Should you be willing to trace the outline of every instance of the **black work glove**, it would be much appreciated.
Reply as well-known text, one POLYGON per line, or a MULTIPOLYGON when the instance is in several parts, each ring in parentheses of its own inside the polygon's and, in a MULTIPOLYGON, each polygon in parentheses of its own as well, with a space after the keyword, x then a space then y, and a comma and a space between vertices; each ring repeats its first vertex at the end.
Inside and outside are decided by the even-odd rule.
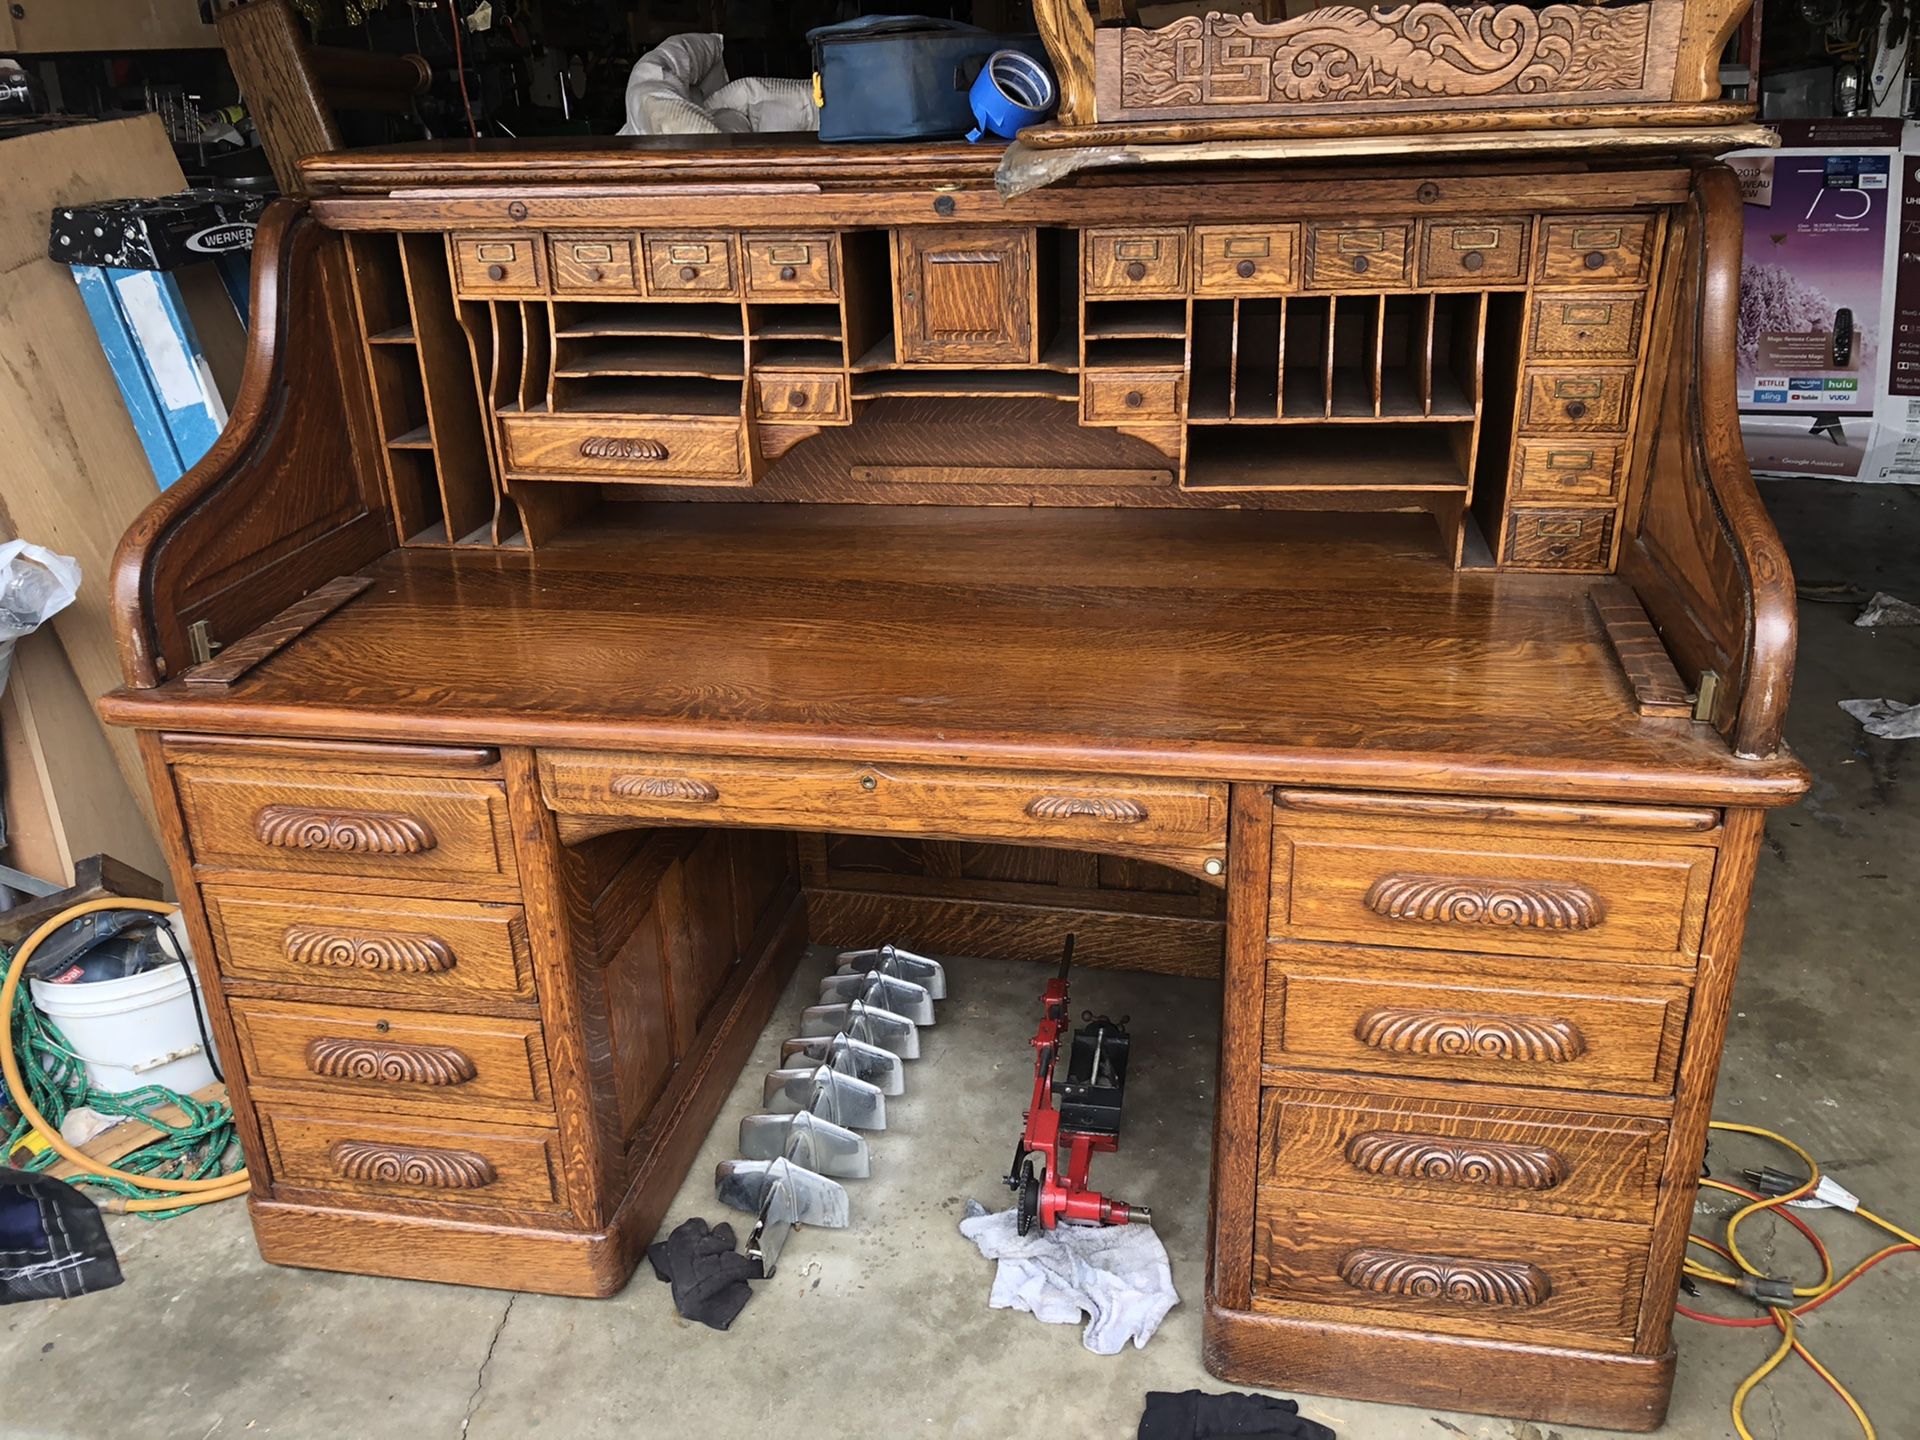
POLYGON ((1334 1430, 1298 1415, 1298 1402, 1288 1399, 1241 1393, 1212 1394, 1191 1390, 1182 1393, 1148 1392, 1136 1440, 1214 1440, 1218 1437, 1231 1437, 1235 1440, 1336 1440, 1334 1430))

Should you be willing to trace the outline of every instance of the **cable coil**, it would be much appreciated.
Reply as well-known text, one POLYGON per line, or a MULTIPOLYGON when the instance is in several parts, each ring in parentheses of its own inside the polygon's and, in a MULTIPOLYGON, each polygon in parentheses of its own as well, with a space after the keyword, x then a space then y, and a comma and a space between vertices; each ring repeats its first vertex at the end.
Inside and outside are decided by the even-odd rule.
MULTIPOLYGON (((105 910, 135 910, 170 917, 177 906, 137 898, 105 897, 81 902, 50 918, 32 932, 13 954, 0 987, 0 1069, 9 1096, 33 1134, 41 1138, 49 1149, 95 1179, 123 1192, 103 1202, 102 1208, 115 1212, 144 1213, 171 1212, 244 1195, 250 1186, 245 1168, 227 1174, 194 1178, 168 1178, 104 1166, 67 1142, 36 1104, 15 1052, 12 1020, 20 995, 22 976, 34 953, 53 933, 74 919, 105 910), (161 1192, 156 1197, 141 1192, 161 1192)), ((187 1097, 182 1097, 189 1117, 188 1131, 211 1129, 208 1116, 187 1097)), ((139 1100, 132 1100, 125 1106, 131 1114, 139 1100)))

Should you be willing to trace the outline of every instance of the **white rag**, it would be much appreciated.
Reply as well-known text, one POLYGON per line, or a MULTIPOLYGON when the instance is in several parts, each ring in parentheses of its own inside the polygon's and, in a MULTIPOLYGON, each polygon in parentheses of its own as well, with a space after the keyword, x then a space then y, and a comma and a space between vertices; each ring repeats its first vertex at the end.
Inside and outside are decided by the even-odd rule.
POLYGON ((1036 1227, 1025 1237, 1018 1236, 1015 1210, 991 1213, 970 1199, 958 1229, 988 1258, 999 1262, 989 1299, 990 1307, 1026 1310, 1044 1323, 1073 1324, 1089 1316, 1082 1340, 1086 1349, 1102 1355, 1121 1353, 1129 1339, 1142 1349, 1178 1301, 1165 1246, 1149 1225, 1101 1227, 1062 1225, 1052 1229, 1036 1227))

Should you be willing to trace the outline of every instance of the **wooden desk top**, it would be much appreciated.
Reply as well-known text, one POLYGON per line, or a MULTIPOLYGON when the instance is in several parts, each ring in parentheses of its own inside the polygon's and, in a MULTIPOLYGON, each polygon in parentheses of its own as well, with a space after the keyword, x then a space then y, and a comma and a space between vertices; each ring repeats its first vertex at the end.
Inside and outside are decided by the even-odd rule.
POLYGON ((148 727, 220 732, 244 714, 245 733, 925 760, 1520 795, 1786 803, 1806 785, 1797 760, 1739 761, 1707 725, 1638 716, 1587 598, 1591 579, 1451 570, 1435 553, 1426 516, 1329 517, 1262 513, 651 504, 537 553, 401 549, 376 563, 372 589, 224 691, 196 695, 179 681, 106 699, 109 719, 148 727))

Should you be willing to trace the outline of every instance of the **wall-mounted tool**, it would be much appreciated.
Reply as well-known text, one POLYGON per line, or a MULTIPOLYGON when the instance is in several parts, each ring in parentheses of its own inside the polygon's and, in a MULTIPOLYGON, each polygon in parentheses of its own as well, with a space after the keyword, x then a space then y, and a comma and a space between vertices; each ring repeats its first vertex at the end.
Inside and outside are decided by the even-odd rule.
POLYGON ((1033 1092, 1006 1184, 1017 1194, 1017 1232, 1024 1237, 1036 1222, 1046 1229, 1061 1223, 1108 1225, 1152 1222, 1149 1208, 1115 1200, 1089 1188, 1088 1175, 1092 1153, 1117 1151, 1130 1044, 1126 1023, 1083 1011, 1083 1023, 1067 1043, 1069 976, 1075 941, 1071 934, 1066 937, 1059 971, 1042 993, 1043 1016, 1030 1043, 1035 1051, 1033 1092), (1056 1085, 1054 1072, 1063 1049, 1069 1054, 1066 1076, 1056 1085))

